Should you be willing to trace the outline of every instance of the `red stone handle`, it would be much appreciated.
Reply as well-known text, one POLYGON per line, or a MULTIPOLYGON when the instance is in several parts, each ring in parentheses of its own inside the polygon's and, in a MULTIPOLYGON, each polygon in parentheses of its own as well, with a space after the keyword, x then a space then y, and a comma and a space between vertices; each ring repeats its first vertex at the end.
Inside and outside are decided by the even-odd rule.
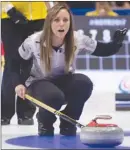
POLYGON ((117 125, 115 124, 107 124, 97 123, 97 119, 111 119, 112 117, 108 115, 101 115, 96 117, 86 126, 93 127, 117 127, 117 125))

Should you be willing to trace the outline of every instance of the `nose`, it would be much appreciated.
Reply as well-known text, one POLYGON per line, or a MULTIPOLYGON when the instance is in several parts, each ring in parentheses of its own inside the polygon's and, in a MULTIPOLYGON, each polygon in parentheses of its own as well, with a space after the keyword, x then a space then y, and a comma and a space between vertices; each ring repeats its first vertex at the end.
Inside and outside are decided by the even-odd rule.
POLYGON ((60 26, 63 26, 64 25, 64 21, 62 19, 60 22, 60 26))

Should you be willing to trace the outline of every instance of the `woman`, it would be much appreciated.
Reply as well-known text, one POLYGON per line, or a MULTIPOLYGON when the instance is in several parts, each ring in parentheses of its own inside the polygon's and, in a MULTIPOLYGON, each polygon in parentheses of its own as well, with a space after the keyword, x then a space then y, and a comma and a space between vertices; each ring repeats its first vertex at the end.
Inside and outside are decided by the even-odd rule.
MULTIPOLYGON (((32 96, 38 99, 48 105, 58 110, 59 110, 64 103, 67 102, 67 107, 62 111, 67 115, 77 120, 78 120, 81 115, 83 108, 84 104, 88 99, 91 95, 93 88, 93 84, 91 80, 86 76, 82 74, 78 74, 74 73, 75 67, 74 61, 77 54, 80 50, 85 50, 87 54, 92 54, 96 56, 108 56, 116 53, 119 49, 122 43, 126 30, 116 32, 113 42, 106 44, 101 43, 91 39, 80 31, 82 30, 73 32, 73 27, 72 16, 70 11, 66 5, 64 3, 60 4, 56 4, 48 13, 44 26, 44 30, 40 32, 34 34, 27 38, 19 48, 19 59, 12 61, 12 72, 14 80, 16 86, 15 91, 18 96, 24 99, 25 92, 27 92, 32 96), (23 85, 24 81, 21 81, 20 75, 17 70, 18 64, 24 63, 25 65, 29 59, 33 59, 33 62, 29 78, 26 80, 25 84, 26 86, 23 85)), ((39 108, 38 117, 38 133, 43 136, 48 135, 52 136, 54 133, 53 123, 56 121, 56 117, 52 114, 42 108, 39 108)), ((65 121, 61 119, 60 128, 60 134, 65 135, 76 135, 76 127, 65 121)))

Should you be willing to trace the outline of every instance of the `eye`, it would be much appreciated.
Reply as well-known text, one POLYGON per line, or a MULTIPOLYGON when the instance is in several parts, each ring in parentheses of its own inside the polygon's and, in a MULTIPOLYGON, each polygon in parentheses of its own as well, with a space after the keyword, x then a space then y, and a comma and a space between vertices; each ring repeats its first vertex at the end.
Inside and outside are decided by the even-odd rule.
POLYGON ((63 19, 64 22, 68 22, 68 19, 66 18, 63 19))
POLYGON ((59 18, 54 19, 55 22, 59 22, 60 21, 59 18))

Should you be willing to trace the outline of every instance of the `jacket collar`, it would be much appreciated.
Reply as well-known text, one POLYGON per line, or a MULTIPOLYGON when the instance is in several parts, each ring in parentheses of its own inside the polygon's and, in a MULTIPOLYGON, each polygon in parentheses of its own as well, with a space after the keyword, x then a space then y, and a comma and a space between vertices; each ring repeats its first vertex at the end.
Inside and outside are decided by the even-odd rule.
MULTIPOLYGON (((62 52, 66 51, 65 50, 65 44, 64 44, 58 48, 60 49, 59 50, 62 52)), ((46 47, 46 42, 45 43, 44 41, 43 46, 46 47)))

